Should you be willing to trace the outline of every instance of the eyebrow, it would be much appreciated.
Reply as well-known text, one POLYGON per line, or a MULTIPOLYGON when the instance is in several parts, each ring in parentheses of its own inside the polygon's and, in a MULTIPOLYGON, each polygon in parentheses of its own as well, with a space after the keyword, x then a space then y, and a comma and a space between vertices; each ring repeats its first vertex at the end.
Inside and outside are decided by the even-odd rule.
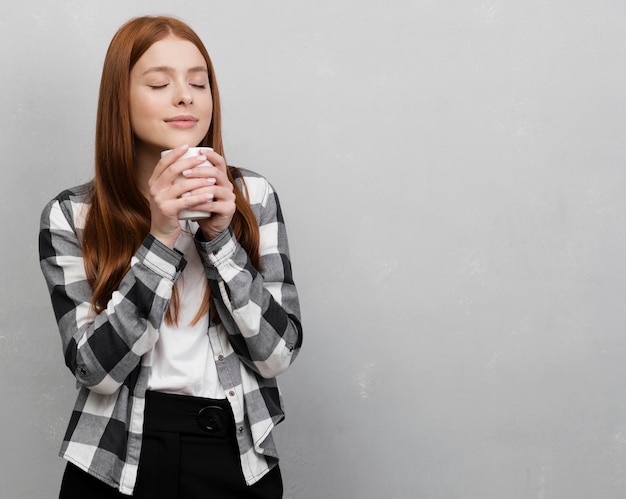
MULTIPOLYGON (((154 72, 163 72, 172 73, 176 72, 175 68, 168 66, 155 66, 148 69, 142 73, 145 75, 154 72)), ((198 66, 190 68, 186 71, 189 73, 208 73, 207 68, 202 66, 198 66)))

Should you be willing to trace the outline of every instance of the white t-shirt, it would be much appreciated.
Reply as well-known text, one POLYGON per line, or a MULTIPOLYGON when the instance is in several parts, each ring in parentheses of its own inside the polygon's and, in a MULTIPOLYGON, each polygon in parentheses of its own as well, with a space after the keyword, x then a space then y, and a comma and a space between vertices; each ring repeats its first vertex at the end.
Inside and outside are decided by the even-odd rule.
POLYGON ((159 331, 160 335, 152 354, 152 366, 147 389, 163 392, 217 399, 225 398, 225 394, 218 377, 213 354, 208 335, 208 313, 192 327, 190 324, 201 305, 207 283, 202 263, 195 247, 189 222, 181 222, 183 231, 174 247, 184 253, 187 264, 176 284, 178 289, 180 306, 178 326, 169 325, 164 320, 159 331))

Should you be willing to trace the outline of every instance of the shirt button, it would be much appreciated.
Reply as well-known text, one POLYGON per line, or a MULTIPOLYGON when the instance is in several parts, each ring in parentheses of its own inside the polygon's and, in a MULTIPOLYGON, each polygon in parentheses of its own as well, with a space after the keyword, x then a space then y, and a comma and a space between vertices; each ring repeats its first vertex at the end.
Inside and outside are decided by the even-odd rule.
POLYGON ((78 374, 83 377, 87 376, 88 375, 88 371, 86 367, 81 365, 81 366, 78 367, 78 374))
POLYGON ((233 397, 234 395, 235 397, 235 392, 234 390, 230 390, 229 392, 229 396, 233 397))
POLYGON ((224 356, 223 355, 219 355, 218 358, 219 361, 223 361, 224 360, 224 356))
POLYGON ((241 434, 244 430, 244 429, 241 425, 239 428, 238 426, 238 430, 241 434))

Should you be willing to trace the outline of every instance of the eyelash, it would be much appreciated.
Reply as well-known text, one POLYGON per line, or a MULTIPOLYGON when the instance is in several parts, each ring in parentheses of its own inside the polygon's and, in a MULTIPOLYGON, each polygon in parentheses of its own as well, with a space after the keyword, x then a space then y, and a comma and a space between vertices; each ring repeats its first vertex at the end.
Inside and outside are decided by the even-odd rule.
MULTIPOLYGON (((155 90, 162 89, 168 86, 168 84, 163 84, 165 85, 149 85, 149 87, 155 90)), ((206 89, 207 87, 207 85, 201 85, 191 84, 191 86, 200 89, 206 89)))

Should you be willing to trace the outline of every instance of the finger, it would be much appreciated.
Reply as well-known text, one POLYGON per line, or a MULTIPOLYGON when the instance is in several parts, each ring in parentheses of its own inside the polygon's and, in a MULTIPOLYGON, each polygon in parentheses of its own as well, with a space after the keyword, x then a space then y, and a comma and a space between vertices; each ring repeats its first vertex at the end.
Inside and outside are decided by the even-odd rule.
POLYGON ((219 169, 208 163, 204 162, 194 167, 186 169, 181 172, 182 176, 189 178, 211 178, 215 179, 218 177, 223 177, 223 173, 219 169))
POLYGON ((202 155, 192 157, 184 158, 178 160, 172 164, 163 172, 162 176, 163 180, 169 183, 180 181, 185 178, 207 177, 206 168, 213 166, 208 163, 206 156, 202 155))
POLYGON ((225 218, 232 218, 235 212, 235 206, 230 203, 214 199, 213 201, 207 204, 199 205, 196 209, 209 211, 215 215, 225 218))
POLYGON ((206 204, 206 206, 198 206, 194 208, 222 214, 232 215, 236 211, 235 196, 227 190, 211 187, 212 188, 199 189, 192 192, 185 192, 180 196, 187 198, 189 203, 198 202, 206 204))
POLYGON ((197 167, 203 165, 212 166, 208 163, 207 156, 200 154, 187 157, 183 157, 185 153, 189 148, 186 145, 179 148, 175 149, 163 156, 155 168, 152 177, 152 181, 162 181, 168 184, 173 182, 182 175, 185 176, 189 174, 197 167))
POLYGON ((157 164, 153 172, 153 178, 159 178, 162 174, 162 173, 186 153, 189 148, 189 146, 185 144, 175 149, 173 149, 168 153, 163 155, 160 160, 157 164))
POLYGON ((176 181, 167 189, 169 197, 173 198, 177 198, 191 194, 195 195, 199 195, 211 193, 213 195, 212 189, 215 185, 216 181, 215 178, 209 178, 202 177, 198 178, 181 178, 180 180, 176 181))
POLYGON ((177 213, 183 209, 192 209, 211 213, 213 204, 214 198, 212 193, 193 194, 188 192, 185 193, 173 203, 173 205, 177 213))
POLYGON ((210 194, 213 196, 213 202, 218 202, 229 203, 233 205, 233 210, 234 210, 236 198, 234 192, 230 188, 222 186, 216 185, 212 185, 214 186, 200 188, 193 191, 189 191, 189 194, 193 195, 210 194))
POLYGON ((212 192, 214 198, 207 204, 199 206, 195 209, 209 211, 217 215, 224 216, 231 218, 234 214, 236 210, 236 206, 235 201, 233 196, 232 200, 230 197, 226 199, 218 197, 220 196, 212 192))
POLYGON ((209 162, 221 171, 226 172, 226 163, 224 158, 213 150, 207 150, 206 155, 209 162))

